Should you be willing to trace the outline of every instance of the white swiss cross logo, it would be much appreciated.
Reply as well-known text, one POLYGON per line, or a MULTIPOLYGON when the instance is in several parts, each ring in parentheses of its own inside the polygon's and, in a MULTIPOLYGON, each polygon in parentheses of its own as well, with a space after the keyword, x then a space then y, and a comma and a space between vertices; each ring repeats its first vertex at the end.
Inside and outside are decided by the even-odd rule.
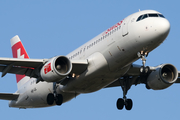
POLYGON ((17 58, 19 58, 24 59, 24 55, 25 54, 21 55, 21 49, 20 47, 17 51, 17 58))

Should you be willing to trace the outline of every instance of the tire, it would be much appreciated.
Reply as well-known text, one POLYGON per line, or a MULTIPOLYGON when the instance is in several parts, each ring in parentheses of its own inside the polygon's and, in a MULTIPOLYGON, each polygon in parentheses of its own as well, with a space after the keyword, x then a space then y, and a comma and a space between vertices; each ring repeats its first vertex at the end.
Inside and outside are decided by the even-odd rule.
POLYGON ((49 105, 53 105, 54 103, 54 94, 50 93, 47 95, 47 104, 49 105))
POLYGON ((56 101, 55 99, 56 105, 60 106, 61 104, 62 106, 63 100, 63 96, 60 94, 59 93, 56 97, 56 101))
POLYGON ((122 110, 124 106, 124 100, 121 98, 120 97, 117 101, 117 104, 116 105, 118 110, 122 110))
POLYGON ((125 105, 126 110, 131 110, 133 105, 133 103, 131 99, 127 99, 125 105))
POLYGON ((151 67, 147 66, 145 68, 145 73, 148 74, 150 73, 150 68, 151 67))
POLYGON ((148 85, 147 82, 145 85, 146 89, 150 90, 151 89, 148 85))
POLYGON ((145 67, 141 66, 143 67, 140 67, 140 74, 143 75, 145 74, 145 67))

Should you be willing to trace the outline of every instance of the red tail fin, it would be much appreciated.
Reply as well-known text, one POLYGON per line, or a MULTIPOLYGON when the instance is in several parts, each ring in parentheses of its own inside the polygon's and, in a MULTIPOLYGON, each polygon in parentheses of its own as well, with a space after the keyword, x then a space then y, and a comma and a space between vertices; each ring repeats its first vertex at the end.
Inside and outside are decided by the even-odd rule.
MULTIPOLYGON (((12 50, 13 58, 28 59, 29 59, 29 57, 20 39, 17 35, 15 36, 11 39, 11 46, 12 50)), ((28 82, 26 81, 30 78, 29 77, 25 77, 25 75, 16 75, 16 78, 18 86, 19 87, 26 82, 28 82)))

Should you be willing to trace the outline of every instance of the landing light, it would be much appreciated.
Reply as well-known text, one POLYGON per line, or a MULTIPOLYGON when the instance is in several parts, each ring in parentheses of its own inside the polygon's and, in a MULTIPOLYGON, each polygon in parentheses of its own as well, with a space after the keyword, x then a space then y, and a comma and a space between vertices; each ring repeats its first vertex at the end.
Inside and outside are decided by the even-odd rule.
POLYGON ((73 78, 76 76, 74 72, 72 75, 73 78))

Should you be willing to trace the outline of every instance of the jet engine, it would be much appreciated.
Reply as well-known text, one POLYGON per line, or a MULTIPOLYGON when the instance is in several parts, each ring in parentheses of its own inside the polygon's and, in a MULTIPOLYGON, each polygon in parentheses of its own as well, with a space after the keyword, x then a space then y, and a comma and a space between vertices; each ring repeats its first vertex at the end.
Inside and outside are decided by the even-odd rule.
POLYGON ((176 82, 176 81, 178 77, 178 72, 175 66, 174 66, 170 64, 163 64, 161 65, 160 65, 156 67, 155 66, 155 70, 151 72, 147 79, 147 83, 148 87, 154 90, 161 90, 166 88, 170 86, 175 82, 176 82))
POLYGON ((68 58, 64 56, 59 56, 51 58, 41 69, 40 74, 40 75, 43 80, 47 82, 57 82, 64 78, 65 77, 71 72, 72 68, 72 64, 70 60, 68 58))

